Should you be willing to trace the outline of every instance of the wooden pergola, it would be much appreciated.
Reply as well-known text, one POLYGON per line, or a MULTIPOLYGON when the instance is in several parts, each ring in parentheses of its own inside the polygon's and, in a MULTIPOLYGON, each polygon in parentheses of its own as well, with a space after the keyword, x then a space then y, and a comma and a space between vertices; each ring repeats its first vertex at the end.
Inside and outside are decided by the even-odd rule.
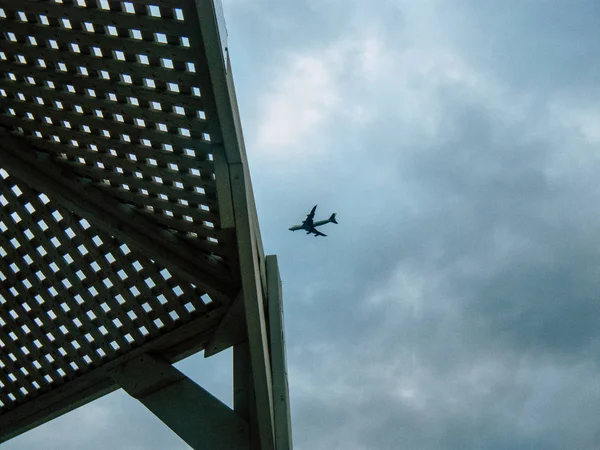
POLYGON ((227 52, 227 38, 220 4, 215 0, 0 0, 0 443, 121 387, 140 401, 194 449, 291 449, 291 438, 280 281, 276 256, 264 256, 227 52), (232 346, 233 350, 233 410, 174 368, 171 364, 202 349, 207 357, 232 346))

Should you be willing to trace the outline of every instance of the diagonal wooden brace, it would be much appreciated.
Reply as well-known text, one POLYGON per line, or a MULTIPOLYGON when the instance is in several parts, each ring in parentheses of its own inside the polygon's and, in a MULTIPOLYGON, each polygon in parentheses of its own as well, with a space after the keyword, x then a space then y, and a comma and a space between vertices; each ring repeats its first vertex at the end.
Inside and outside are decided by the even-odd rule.
POLYGON ((194 449, 229 450, 249 450, 249 424, 235 412, 168 363, 150 355, 146 354, 131 361, 114 370, 111 374, 114 381, 118 384, 130 395, 138 400, 194 449))
POLYGON ((145 217, 137 211, 108 196, 90 183, 86 183, 72 174, 62 170, 58 163, 38 158, 38 152, 23 138, 12 135, 0 128, 0 163, 11 175, 23 181, 36 190, 47 194, 53 200, 84 218, 97 227, 170 269, 208 293, 211 297, 229 304, 240 289, 230 282, 226 269, 206 255, 191 254, 190 249, 174 235, 145 217))

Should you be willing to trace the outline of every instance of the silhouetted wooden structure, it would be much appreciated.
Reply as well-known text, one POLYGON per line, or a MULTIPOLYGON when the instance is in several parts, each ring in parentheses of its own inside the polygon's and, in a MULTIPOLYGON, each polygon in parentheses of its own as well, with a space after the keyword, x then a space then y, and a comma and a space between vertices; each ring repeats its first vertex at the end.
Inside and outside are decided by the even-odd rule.
POLYGON ((220 5, 210 0, 0 0, 0 443, 120 387, 143 403, 194 448, 227 449, 289 449, 291 441, 280 282, 276 256, 264 256, 227 53, 226 36, 220 5), (171 364, 201 349, 208 356, 234 346, 234 410, 230 409, 175 369, 171 364))

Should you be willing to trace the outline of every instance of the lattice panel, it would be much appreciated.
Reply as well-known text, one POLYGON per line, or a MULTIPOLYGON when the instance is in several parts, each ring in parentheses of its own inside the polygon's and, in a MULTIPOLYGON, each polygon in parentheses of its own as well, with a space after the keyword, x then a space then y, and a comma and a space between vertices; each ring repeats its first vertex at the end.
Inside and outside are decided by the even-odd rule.
POLYGON ((35 191, 11 177, 4 169, 0 169, 0 414, 20 404, 85 373, 220 305, 195 287, 144 256, 97 229, 85 220, 58 206, 47 195, 35 191))
POLYGON ((0 124, 20 133, 71 171, 90 180, 121 201, 132 205, 208 254, 214 254, 226 260, 231 251, 227 236, 220 229, 214 162, 215 143, 221 140, 215 117, 210 117, 203 92, 207 77, 206 62, 198 59, 203 53, 194 2, 184 0, 127 2, 100 0, 49 0, 34 2, 0 2, 0 124))

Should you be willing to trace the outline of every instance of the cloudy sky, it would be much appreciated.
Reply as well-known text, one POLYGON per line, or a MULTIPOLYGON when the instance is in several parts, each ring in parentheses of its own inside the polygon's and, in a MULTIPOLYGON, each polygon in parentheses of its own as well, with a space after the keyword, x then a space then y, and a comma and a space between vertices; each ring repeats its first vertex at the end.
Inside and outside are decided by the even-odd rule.
MULTIPOLYGON (((283 280, 294 443, 297 450, 487 449, 600 450, 600 87, 600 4, 595 0, 224 0, 232 61, 266 253, 278 255, 283 280), (318 239, 286 230, 318 203, 318 218, 337 211, 339 225, 326 225, 327 238, 318 239)), ((2 445, 3 450, 189 449, 137 402, 119 391, 2 445)), ((230 352, 205 360, 198 354, 177 366, 230 405, 230 352)))

